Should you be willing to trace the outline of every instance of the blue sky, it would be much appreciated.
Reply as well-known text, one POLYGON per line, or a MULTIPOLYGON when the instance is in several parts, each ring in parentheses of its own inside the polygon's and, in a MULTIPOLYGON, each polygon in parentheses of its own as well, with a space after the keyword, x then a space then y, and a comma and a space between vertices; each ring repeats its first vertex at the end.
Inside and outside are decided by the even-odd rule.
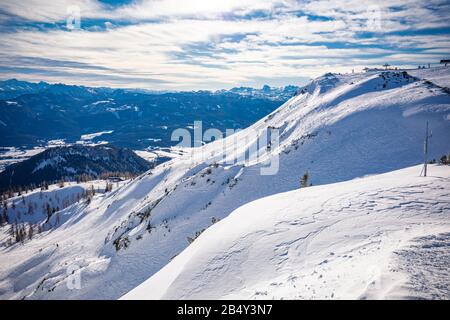
POLYGON ((304 1, 282 0, 64 0, 47 1, 41 0, 2 0, 0 6, 0 34, 2 45, 0 53, 0 75, 1 79, 14 78, 36 81, 60 82, 92 86, 135 87, 151 89, 186 90, 229 88, 235 86, 248 86, 304 84, 308 79, 327 72, 351 72, 388 63, 400 67, 416 67, 420 64, 437 63, 441 59, 450 58, 450 2, 446 0, 417 1, 413 0, 374 1, 360 0, 326 0, 304 1))

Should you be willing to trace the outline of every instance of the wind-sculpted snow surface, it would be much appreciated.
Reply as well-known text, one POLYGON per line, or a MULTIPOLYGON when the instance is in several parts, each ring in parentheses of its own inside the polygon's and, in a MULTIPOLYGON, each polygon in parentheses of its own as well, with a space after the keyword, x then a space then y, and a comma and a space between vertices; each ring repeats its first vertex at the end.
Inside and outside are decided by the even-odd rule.
MULTIPOLYGON (((417 164, 423 161, 423 143, 426 120, 434 132, 430 148, 430 159, 439 157, 450 150, 450 95, 443 88, 421 80, 419 75, 412 76, 401 71, 344 75, 327 74, 315 80, 282 106, 250 127, 222 140, 218 140, 200 147, 185 150, 182 156, 160 165, 109 194, 96 196, 89 205, 75 205, 76 214, 59 227, 23 244, 0 250, 0 298, 54 299, 59 298, 118 298, 152 276, 183 250, 206 229, 241 206, 260 198, 300 188, 300 177, 307 171, 314 186, 385 172, 417 164), (268 146, 257 142, 269 132, 279 134, 279 142, 268 146), (75 281, 71 275, 74 270, 80 285, 75 289, 67 282, 75 281)), ((368 214, 364 220, 353 219, 354 225, 368 224, 371 218, 368 214)), ((233 263, 234 255, 230 253, 229 262, 233 263)), ((2 227, 1 232, 7 233, 7 227, 2 227)), ((307 232, 297 237, 309 237, 307 232)))
POLYGON ((420 165, 410 168, 376 176, 323 186, 312 187, 275 195, 246 204, 206 231, 190 246, 159 272, 123 297, 129 299, 349 299, 407 298, 448 299, 450 290, 450 245, 449 240, 450 236, 450 166, 432 166, 429 177, 419 177, 420 165))

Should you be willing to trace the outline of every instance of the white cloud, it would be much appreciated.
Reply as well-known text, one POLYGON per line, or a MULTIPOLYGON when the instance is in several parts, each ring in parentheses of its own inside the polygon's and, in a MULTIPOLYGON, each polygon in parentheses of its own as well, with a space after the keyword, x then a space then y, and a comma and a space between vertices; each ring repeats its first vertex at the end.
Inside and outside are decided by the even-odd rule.
POLYGON ((31 0, 16 1, 14 0, 2 0, 1 8, 4 12, 8 13, 14 17, 18 17, 32 21, 39 22, 51 22, 64 21, 70 16, 70 8, 74 6, 78 6, 85 17, 98 17, 106 14, 105 7, 98 2, 93 0, 61 0, 53 1, 31 0))
POLYGON ((116 16, 137 19, 148 19, 162 17, 184 17, 188 16, 207 17, 217 17, 222 14, 229 12, 243 14, 256 10, 271 10, 275 4, 283 2, 279 1, 255 0, 231 0, 223 1, 201 0, 193 0, 189 1, 183 0, 152 0, 146 0, 142 1, 138 1, 133 4, 119 8, 116 12, 116 16))

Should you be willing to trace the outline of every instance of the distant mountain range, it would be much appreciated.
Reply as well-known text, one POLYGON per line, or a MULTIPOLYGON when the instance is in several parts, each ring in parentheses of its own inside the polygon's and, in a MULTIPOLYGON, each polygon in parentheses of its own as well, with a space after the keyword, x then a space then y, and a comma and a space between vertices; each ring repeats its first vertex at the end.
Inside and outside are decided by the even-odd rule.
POLYGON ((9 188, 23 187, 33 185, 38 186, 44 181, 49 183, 64 179, 72 180, 81 175, 88 175, 95 178, 105 173, 127 173, 135 175, 148 170, 152 167, 152 164, 143 159, 130 150, 111 146, 93 146, 71 145, 73 146, 56 147, 50 148, 22 162, 13 164, 7 167, 4 171, 0 173, 0 191, 4 191, 9 188))
POLYGON ((264 87, 259 89, 241 87, 228 90, 180 92, 155 92, 140 90, 97 88, 60 84, 49 84, 44 82, 32 83, 13 79, 0 82, 0 146, 35 146, 54 139, 64 139, 68 142, 75 142, 81 135, 102 131, 113 130, 112 134, 108 135, 108 141, 118 146, 139 149, 154 145, 161 146, 168 146, 176 144, 170 141, 171 132, 178 128, 190 128, 195 120, 202 120, 205 128, 217 128, 223 131, 228 128, 244 128, 272 111, 297 93, 298 87, 292 86, 281 88, 264 87))
POLYGON ((20 81, 16 79, 12 79, 4 81, 0 81, 0 100, 8 99, 12 99, 17 97, 23 94, 28 94, 41 92, 47 89, 51 85, 45 82, 33 83, 24 81, 20 81))
POLYGON ((149 89, 117 89, 105 87, 89 87, 73 85, 68 85, 60 83, 52 84, 43 81, 37 82, 30 82, 13 79, 0 81, 0 100, 13 99, 21 95, 26 94, 41 93, 45 91, 57 94, 78 94, 86 92, 93 93, 104 93, 108 94, 117 91, 130 93, 149 94, 185 93, 187 92, 196 93, 212 93, 216 94, 233 93, 245 96, 258 96, 266 98, 270 98, 277 101, 281 101, 286 100, 296 94, 300 87, 292 85, 281 87, 272 87, 266 84, 262 88, 242 87, 235 87, 229 90, 225 89, 214 91, 203 90, 191 91, 147 90, 149 89))

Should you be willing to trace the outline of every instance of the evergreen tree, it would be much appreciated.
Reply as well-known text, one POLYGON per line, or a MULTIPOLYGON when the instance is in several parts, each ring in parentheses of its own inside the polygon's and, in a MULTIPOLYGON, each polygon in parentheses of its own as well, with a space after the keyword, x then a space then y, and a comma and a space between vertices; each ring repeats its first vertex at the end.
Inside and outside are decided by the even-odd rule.
POLYGON ((300 184, 301 188, 304 188, 309 186, 310 185, 309 182, 309 176, 308 172, 307 173, 306 171, 300 180, 300 184))
POLYGON ((21 241, 20 234, 20 228, 18 227, 16 227, 15 232, 15 241, 16 243, 21 241))
POLYGON ((33 227, 31 223, 29 224, 28 235, 28 239, 31 240, 33 236, 33 227))
POLYGON ((50 218, 53 212, 53 211, 49 203, 46 203, 45 210, 47 214, 48 219, 50 218))
POLYGON ((34 208, 32 204, 30 202, 28 205, 28 214, 31 215, 34 213, 34 208))

